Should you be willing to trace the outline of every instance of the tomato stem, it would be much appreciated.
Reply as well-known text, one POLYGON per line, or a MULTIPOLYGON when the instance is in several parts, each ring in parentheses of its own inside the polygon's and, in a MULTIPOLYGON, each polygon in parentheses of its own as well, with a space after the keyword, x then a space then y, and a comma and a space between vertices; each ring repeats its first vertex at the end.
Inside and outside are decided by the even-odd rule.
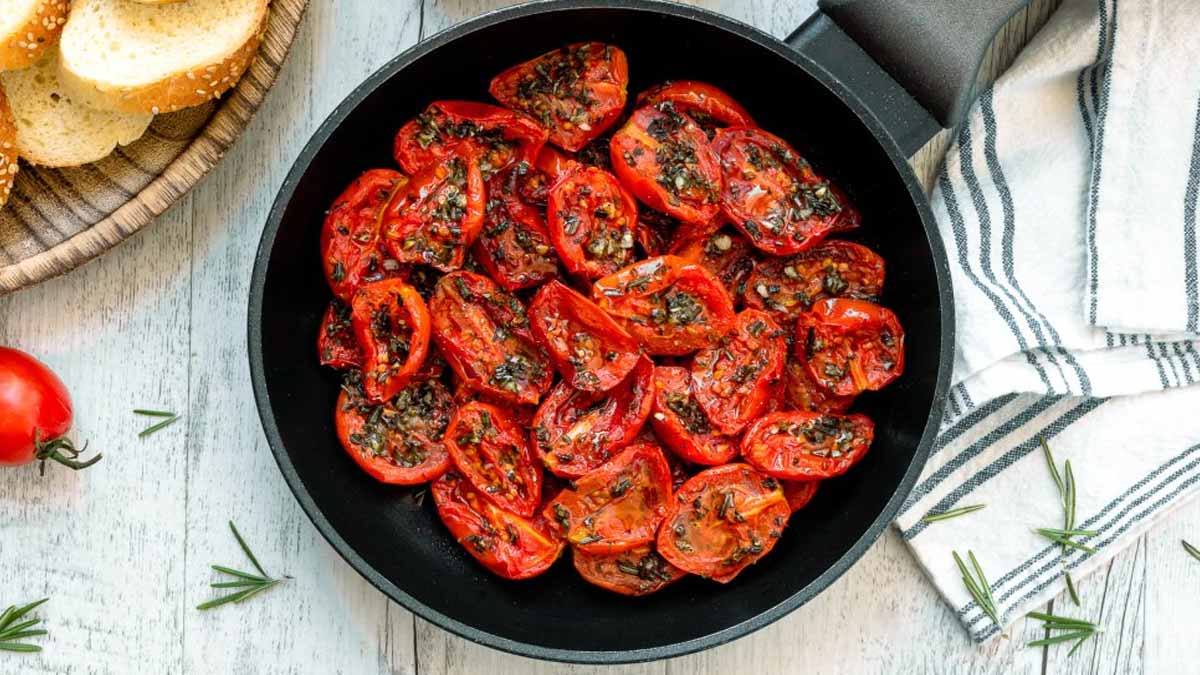
POLYGON ((35 458, 41 461, 40 470, 40 475, 45 475, 46 460, 54 461, 73 470, 79 470, 87 468, 95 464, 102 459, 102 454, 98 454, 90 459, 81 461, 77 459, 86 449, 86 442, 83 448, 76 449, 70 440, 64 437, 43 441, 38 438, 41 432, 35 432, 35 458))

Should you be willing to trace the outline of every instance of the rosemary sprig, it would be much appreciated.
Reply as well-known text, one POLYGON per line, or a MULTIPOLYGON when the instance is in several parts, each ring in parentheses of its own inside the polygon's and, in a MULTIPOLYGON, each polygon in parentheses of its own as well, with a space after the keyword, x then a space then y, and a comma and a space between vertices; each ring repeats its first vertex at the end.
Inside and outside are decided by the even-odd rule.
POLYGON ((139 438, 144 438, 172 424, 179 419, 180 416, 174 412, 148 409, 135 409, 131 412, 138 415, 156 418, 164 418, 160 421, 153 424, 142 431, 138 434, 139 438))
POLYGON ((1068 592, 1071 599, 1077 607, 1081 606, 1081 602, 1078 595, 1074 582, 1069 572, 1065 572, 1064 575, 1068 592))
POLYGON ((931 523, 951 519, 977 511, 986 508, 986 504, 977 504, 948 510, 940 513, 927 515, 920 520, 924 523, 931 523))
POLYGON ((23 652, 28 653, 42 651, 42 646, 20 641, 33 637, 47 635, 47 630, 32 628, 42 621, 36 618, 19 621, 37 607, 48 601, 48 597, 43 599, 21 606, 10 606, 0 614, 0 651, 23 652))
POLYGON ((1052 615, 1040 612, 1030 612, 1026 616, 1044 622, 1043 629, 1048 632, 1061 631, 1061 633, 1027 643, 1028 647, 1040 647, 1072 641, 1077 642, 1069 653, 1068 657, 1074 654, 1085 640, 1099 632, 1103 632, 1103 628, 1092 622, 1086 620, 1052 615))
POLYGON ((1188 552, 1190 555, 1200 561, 1200 550, 1185 540, 1181 540, 1182 545, 1186 552, 1188 552))
POLYGON ((993 621, 998 628, 1003 628, 1000 621, 990 586, 984 573, 973 552, 969 550, 968 554, 974 573, 969 570, 957 551, 952 551, 954 559, 962 575, 962 580, 968 591, 979 606, 993 621))
POLYGON ((241 589, 234 592, 197 605, 197 610, 208 610, 229 603, 240 603, 281 583, 292 577, 285 575, 280 578, 271 578, 245 542, 231 520, 228 525, 239 545, 259 574, 254 574, 219 565, 211 565, 213 570, 234 577, 234 581, 216 582, 211 584, 211 588, 230 589, 241 589))
MULTIPOLYGON (((1069 547, 1095 554, 1095 549, 1074 541, 1072 537, 1079 536, 1084 537, 1095 536, 1099 532, 1092 530, 1075 530, 1077 489, 1075 475, 1069 459, 1064 462, 1065 479, 1059 472, 1052 453, 1044 437, 1039 437, 1048 468, 1059 492, 1060 499, 1064 512, 1064 525, 1063 529, 1047 528, 1040 528, 1034 531, 1061 545, 1064 555, 1069 547)), ((1068 571, 1063 571, 1069 595, 1077 607, 1081 605, 1073 580, 1068 571)))

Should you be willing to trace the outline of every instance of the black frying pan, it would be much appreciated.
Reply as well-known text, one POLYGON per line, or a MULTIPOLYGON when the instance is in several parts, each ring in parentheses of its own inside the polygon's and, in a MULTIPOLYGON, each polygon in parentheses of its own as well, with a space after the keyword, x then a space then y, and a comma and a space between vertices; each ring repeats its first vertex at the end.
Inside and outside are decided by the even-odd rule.
POLYGON ((305 147, 281 188, 264 231, 253 274, 249 305, 249 351, 253 384, 266 436, 288 483, 319 530, 353 567, 389 596, 425 619, 482 644, 529 656, 566 661, 612 663, 675 656, 726 642, 769 624, 815 596, 859 558, 893 518, 925 462, 950 377, 954 320, 946 256, 921 189, 905 159, 940 127, 962 114, 984 47, 1019 2, 995 0, 830 0, 785 43, 712 12, 650 0, 570 0, 523 5, 470 20, 418 44, 372 75, 338 107, 305 147), (486 89, 492 74, 564 44, 588 40, 612 41, 629 54, 631 95, 667 78, 714 82, 746 106, 763 127, 791 141, 820 171, 845 190, 862 211, 864 227, 852 237, 881 252, 890 266, 883 303, 895 310, 907 331, 907 373, 887 390, 863 397, 859 408, 875 420, 877 435, 869 455, 849 474, 824 485, 811 505, 796 515, 775 551, 725 586, 692 577, 646 598, 629 599, 583 583, 566 559, 540 578, 516 583, 485 572, 453 541, 420 491, 379 484, 358 468, 339 446, 332 425, 339 375, 318 365, 314 344, 320 318, 330 298, 319 264, 318 239, 325 210, 345 185, 366 168, 391 165, 391 140, 399 125, 438 98, 489 100, 486 89))

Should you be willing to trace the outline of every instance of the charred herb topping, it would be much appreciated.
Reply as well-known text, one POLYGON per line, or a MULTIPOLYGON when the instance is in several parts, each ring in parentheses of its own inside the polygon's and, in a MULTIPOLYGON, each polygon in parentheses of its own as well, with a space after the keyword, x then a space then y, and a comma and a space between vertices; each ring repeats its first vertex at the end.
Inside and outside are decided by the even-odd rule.
MULTIPOLYGON (((592 53, 591 44, 583 44, 573 47, 564 47, 538 60, 530 72, 518 83, 516 94, 521 107, 538 119, 544 126, 551 127, 555 125, 555 118, 561 121, 564 128, 578 127, 586 131, 590 130, 588 107, 596 104, 585 76, 592 53)), ((611 60, 611 51, 607 48, 604 53, 605 60, 611 60)))
POLYGON ((666 398, 666 405, 678 418, 685 428, 691 433, 698 435, 705 435, 711 433, 712 427, 706 415, 695 400, 690 395, 682 394, 668 394, 666 398))
POLYGON ((400 466, 411 468, 422 464, 428 457, 428 438, 441 438, 449 422, 449 399, 439 383, 428 381, 414 383, 399 392, 392 400, 382 404, 373 404, 367 401, 363 392, 360 371, 349 370, 343 381, 343 388, 349 395, 344 409, 353 411, 363 419, 363 427, 357 432, 349 435, 349 441, 367 455, 386 458, 400 466))
POLYGON ((650 551, 645 555, 635 560, 621 558, 617 560, 616 566, 619 571, 630 576, 634 576, 643 581, 653 583, 670 581, 674 578, 666 561, 654 551, 650 551))
POLYGON ((684 197, 704 203, 715 203, 718 198, 718 187, 704 177, 697 168, 698 160, 695 147, 681 136, 689 121, 687 117, 676 111, 673 104, 666 102, 654 107, 662 114, 654 118, 647 126, 647 134, 658 142, 655 152, 655 160, 659 168, 659 174, 656 181, 673 196, 673 202, 679 198, 684 197))

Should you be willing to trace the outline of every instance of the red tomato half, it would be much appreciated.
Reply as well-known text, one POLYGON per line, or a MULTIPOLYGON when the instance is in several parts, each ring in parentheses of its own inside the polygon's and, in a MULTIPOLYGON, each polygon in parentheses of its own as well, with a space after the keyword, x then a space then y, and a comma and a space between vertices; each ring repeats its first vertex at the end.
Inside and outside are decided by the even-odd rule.
POLYGON ((608 461, 636 437, 650 414, 653 392, 653 363, 643 355, 633 370, 621 384, 606 392, 586 392, 573 388, 566 382, 560 382, 540 406, 534 418, 532 436, 535 446, 542 454, 542 460, 552 473, 564 478, 578 478, 608 461))
POLYGON ((739 233, 732 230, 724 229, 707 236, 691 239, 677 246, 675 254, 688 262, 700 265, 716 276, 725 286, 736 304, 741 298, 747 279, 755 265, 757 250, 739 233))
POLYGON ((816 382, 835 394, 842 396, 853 396, 864 390, 879 390, 902 374, 904 365, 904 332, 894 314, 888 309, 866 301, 843 299, 826 299, 815 304, 810 312, 801 315, 797 323, 795 347, 798 355, 806 359, 810 373, 816 382))
POLYGON ((728 464, 704 470, 690 479, 676 492, 674 505, 661 525, 657 539, 658 552, 669 562, 685 571, 726 583, 770 551, 781 536, 791 512, 779 482, 743 464, 728 464))
POLYGON ((790 509, 793 514, 804 507, 814 498, 820 484, 820 480, 798 481, 786 481, 781 481, 784 493, 790 509))
POLYGON ((802 355, 794 353, 787 358, 784 369, 784 408, 798 411, 839 414, 848 411, 854 400, 854 396, 838 396, 816 382, 809 371, 807 363, 802 355))
POLYGON ((843 229, 851 223, 857 224, 857 213, 836 188, 816 174, 804 159, 782 139, 756 128, 732 127, 718 132, 713 141, 713 147, 719 158, 724 177, 724 188, 720 198, 724 214, 759 248, 774 255, 789 255, 813 247, 832 231, 843 229))
POLYGON ((722 172, 717 158, 703 130, 687 116, 678 111, 671 102, 637 109, 624 126, 614 134, 610 147, 613 170, 623 183, 645 204, 687 223, 702 226, 712 222, 720 211, 722 172))
POLYGON ((401 127, 394 140, 394 158, 403 170, 410 174, 417 174, 425 168, 450 156, 455 145, 463 141, 470 143, 476 151, 475 160, 485 179, 517 161, 532 163, 538 152, 547 139, 547 133, 535 120, 524 114, 482 103, 463 101, 436 101, 428 106, 425 111, 401 127))
POLYGON ((453 411, 453 399, 440 382, 430 379, 414 382, 398 392, 396 396, 381 404, 371 403, 363 391, 361 374, 357 371, 348 371, 338 400, 335 421, 336 432, 344 449, 364 471, 383 483, 409 485, 424 483, 444 473, 451 466, 451 460, 442 438, 453 411))
POLYGON ((529 310, 533 335, 548 351, 552 360, 566 382, 576 389, 591 391, 602 391, 613 387, 622 381, 639 361, 639 347, 637 341, 626 332, 607 314, 585 297, 557 281, 551 281, 540 289, 534 297, 529 310))
POLYGON ((544 510, 544 517, 578 550, 593 553, 611 553, 627 550, 652 541, 671 501, 671 473, 661 449, 654 442, 629 446, 617 456, 568 485, 544 510))
POLYGON ((714 426, 726 434, 737 434, 748 424, 763 413, 777 392, 776 382, 781 378, 786 349, 785 334, 766 313, 755 310, 745 310, 738 314, 734 332, 721 344, 702 350, 695 356, 692 367, 692 387, 694 396, 714 426))
POLYGON ((691 264, 676 256, 661 256, 642 261, 596 281, 593 287, 593 296, 598 306, 614 318, 653 355, 682 355, 713 344, 729 332, 735 321, 731 298, 720 281, 703 267, 691 264))
POLYGON ((411 380, 424 361, 429 348, 430 332, 430 316, 425 303, 413 287, 397 279, 389 279, 361 286, 355 294, 351 307, 351 324, 364 358, 364 379, 366 395, 371 402, 380 403, 392 398, 411 380))
POLYGON ((686 573, 667 562, 655 550, 652 544, 644 544, 625 551, 603 554, 589 553, 577 548, 573 550, 573 564, 585 581, 604 589, 626 596, 643 596, 657 591, 684 577, 686 573))
POLYGON ((512 67, 493 78, 488 89, 491 95, 507 107, 527 113, 550 131, 549 141, 568 151, 576 151, 601 134, 618 119, 627 99, 628 67, 624 52, 615 46, 592 42, 569 45, 512 67))
POLYGON ((493 405, 477 401, 468 403, 459 409, 446 430, 445 443, 459 474, 468 479, 474 487, 501 508, 525 517, 533 517, 541 500, 542 469, 525 432, 509 414, 493 405))
POLYGON ((548 227, 551 239, 565 267, 573 274, 592 279, 610 274, 634 260, 635 230, 638 222, 637 207, 632 197, 611 174, 600 169, 580 165, 562 176, 550 190, 547 203, 548 227))
POLYGON ((328 212, 322 228, 320 243, 323 268, 329 285, 335 296, 348 303, 359 285, 396 275, 400 265, 383 254, 379 239, 379 215, 393 193, 409 181, 403 174, 389 169, 374 169, 361 174, 335 201, 328 212))
POLYGON ((338 369, 361 368, 363 364, 363 354, 355 338, 351 325, 349 306, 334 297, 323 318, 318 337, 318 351, 320 363, 338 369))
POLYGON ((521 404, 536 404, 550 388, 554 373, 548 357, 534 339, 525 307, 519 299, 503 291, 488 277, 470 272, 460 271, 445 275, 439 280, 429 301, 432 324, 432 335, 447 362, 466 386, 505 401, 521 404))
POLYGON ((487 184, 487 201, 484 225, 474 248, 475 256, 491 277, 507 290, 512 291, 541 284, 557 275, 557 263, 541 209, 524 200, 522 187, 527 185, 526 179, 545 175, 523 162, 519 162, 493 177, 487 184))
POLYGON ((674 453, 687 461, 705 465, 720 465, 732 460, 738 454, 738 442, 736 438, 722 434, 713 427, 691 392, 691 375, 688 369, 680 367, 657 366, 654 375, 654 404, 651 420, 655 433, 674 453))
POLYGON ((782 412, 765 415, 749 427, 742 440, 742 454, 748 463, 774 477, 787 480, 804 480, 823 479, 841 475, 865 455, 873 439, 873 423, 865 415, 855 414, 846 416, 803 412, 782 412))
POLYGON ((654 105, 663 102, 672 102, 677 109, 690 117, 712 138, 718 128, 733 126, 757 127, 748 111, 722 90, 710 84, 696 81, 668 81, 641 93, 637 98, 637 105, 641 107, 654 105))
POLYGON ((469 144, 459 143, 454 152, 415 175, 403 188, 397 189, 381 214, 381 231, 388 249, 399 262, 429 264, 444 272, 460 268, 464 263, 465 249, 473 243, 482 226, 484 206, 484 186, 482 176, 474 160, 474 151, 469 144))
POLYGON ((840 297, 875 300, 881 293, 885 275, 885 262, 880 256, 865 246, 841 240, 828 240, 811 249, 787 258, 771 258, 757 265, 751 274, 745 290, 746 306, 770 312, 781 324, 792 323, 815 302, 830 297, 840 297))
POLYGON ((543 573, 557 560, 563 549, 563 543, 550 532, 548 525, 542 517, 526 518, 503 510, 490 501, 452 470, 431 483, 431 491, 440 518, 464 549, 492 572, 506 579, 527 579, 543 573))

